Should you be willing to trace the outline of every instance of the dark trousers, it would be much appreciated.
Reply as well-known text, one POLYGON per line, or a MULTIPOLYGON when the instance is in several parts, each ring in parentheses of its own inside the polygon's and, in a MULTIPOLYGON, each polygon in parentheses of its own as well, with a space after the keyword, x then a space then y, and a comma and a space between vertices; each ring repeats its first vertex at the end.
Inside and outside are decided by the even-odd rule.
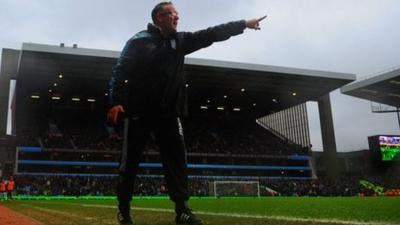
POLYGON ((8 190, 7 193, 7 198, 9 199, 13 199, 13 191, 12 190, 8 190))
POLYGON ((168 118, 140 117, 132 117, 125 120, 124 140, 120 164, 119 179, 117 187, 117 195, 119 203, 119 209, 121 213, 129 213, 134 187, 134 182, 137 174, 141 156, 151 132, 153 132, 159 149, 165 177, 170 197, 177 205, 189 199, 187 172, 187 164, 186 147, 184 142, 183 131, 180 119, 176 117, 168 118))

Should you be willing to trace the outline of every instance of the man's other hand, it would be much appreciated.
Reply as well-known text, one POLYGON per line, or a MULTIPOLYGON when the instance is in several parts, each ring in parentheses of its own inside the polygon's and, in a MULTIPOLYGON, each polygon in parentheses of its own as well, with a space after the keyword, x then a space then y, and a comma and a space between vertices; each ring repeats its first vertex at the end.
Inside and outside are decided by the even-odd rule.
POLYGON ((118 117, 120 116, 120 113, 124 113, 125 111, 122 105, 117 105, 113 106, 108 112, 107 115, 107 119, 110 123, 115 125, 116 124, 117 124, 118 117))

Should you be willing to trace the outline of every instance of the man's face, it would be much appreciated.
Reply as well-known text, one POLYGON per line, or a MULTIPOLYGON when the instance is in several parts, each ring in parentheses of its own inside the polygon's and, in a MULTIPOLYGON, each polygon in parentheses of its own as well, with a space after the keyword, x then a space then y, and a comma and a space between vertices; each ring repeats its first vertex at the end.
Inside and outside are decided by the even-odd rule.
POLYGON ((157 16, 158 24, 157 24, 161 29, 164 34, 169 34, 177 32, 177 27, 179 18, 178 13, 174 6, 175 5, 170 4, 172 5, 167 5, 163 7, 164 9, 163 11, 159 12, 157 16))

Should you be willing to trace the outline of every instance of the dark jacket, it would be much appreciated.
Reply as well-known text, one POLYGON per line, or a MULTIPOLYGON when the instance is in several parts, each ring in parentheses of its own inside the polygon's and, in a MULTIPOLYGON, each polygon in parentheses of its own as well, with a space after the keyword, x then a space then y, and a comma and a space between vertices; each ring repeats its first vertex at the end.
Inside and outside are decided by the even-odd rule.
POLYGON ((235 35, 241 34, 246 27, 244 20, 231 22, 195 32, 178 32, 171 35, 167 38, 164 38, 157 27, 149 23, 147 30, 141 31, 128 40, 116 64, 113 69, 113 74, 110 83, 110 90, 109 94, 112 105, 120 104, 124 106, 125 110, 128 115, 137 115, 182 116, 187 115, 187 99, 186 82, 183 68, 184 62, 184 56, 202 48, 210 46, 214 42, 226 40, 235 35))

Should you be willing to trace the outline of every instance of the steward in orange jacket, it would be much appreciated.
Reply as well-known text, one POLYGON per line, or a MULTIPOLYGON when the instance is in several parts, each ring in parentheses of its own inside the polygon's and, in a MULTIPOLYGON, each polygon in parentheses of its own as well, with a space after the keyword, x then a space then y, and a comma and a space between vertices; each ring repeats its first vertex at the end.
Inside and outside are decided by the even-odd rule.
POLYGON ((6 200, 6 184, 2 178, 0 181, 0 200, 6 200))
POLYGON ((13 192, 15 188, 15 183, 12 177, 11 177, 6 186, 7 191, 7 195, 8 199, 12 199, 13 197, 13 192))

